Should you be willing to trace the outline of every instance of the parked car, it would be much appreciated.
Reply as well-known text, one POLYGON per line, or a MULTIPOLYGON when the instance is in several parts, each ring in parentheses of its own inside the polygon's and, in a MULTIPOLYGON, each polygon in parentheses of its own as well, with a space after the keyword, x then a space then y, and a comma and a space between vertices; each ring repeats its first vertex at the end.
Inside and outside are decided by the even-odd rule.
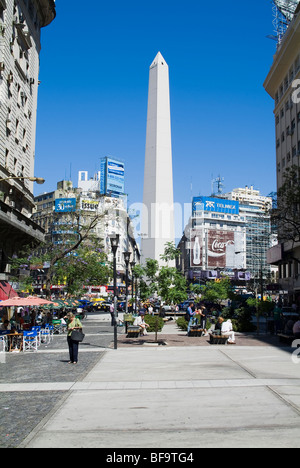
POLYGON ((188 300, 184 301, 185 302, 179 304, 179 310, 182 310, 186 311, 189 306, 190 302, 191 302, 193 301, 188 300))
POLYGON ((118 312, 125 312, 126 306, 126 301, 119 301, 117 304, 117 308, 118 312))
POLYGON ((97 302, 93 304, 94 310, 106 311, 110 311, 111 302, 105 301, 101 301, 103 302, 97 302))
POLYGON ((85 300, 80 300, 78 301, 82 304, 77 306, 79 307, 77 308, 81 308, 85 310, 86 311, 92 311, 93 309, 93 303, 90 301, 83 299, 85 300))

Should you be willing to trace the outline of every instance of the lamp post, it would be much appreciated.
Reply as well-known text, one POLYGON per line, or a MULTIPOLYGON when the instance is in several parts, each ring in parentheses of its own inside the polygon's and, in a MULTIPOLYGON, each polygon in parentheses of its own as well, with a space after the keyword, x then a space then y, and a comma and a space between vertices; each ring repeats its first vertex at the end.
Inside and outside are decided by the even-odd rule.
POLYGON ((126 268, 126 276, 125 280, 126 284, 126 291, 125 293, 126 295, 125 312, 127 315, 128 311, 128 281, 129 265, 131 254, 131 252, 125 251, 123 254, 125 262, 126 268))
POLYGON ((44 184, 45 180, 45 179, 37 177, 20 177, 14 176, 12 177, 2 178, 1 177, 0 182, 10 180, 28 180, 32 182, 36 182, 38 184, 44 184))
POLYGON ((110 236, 111 246, 111 247, 113 254, 113 274, 114 296, 114 315, 113 319, 114 327, 114 349, 117 349, 117 282, 116 261, 116 254, 119 244, 119 234, 118 234, 110 236))
MULTIPOLYGON (((136 311, 137 313, 137 304, 138 288, 138 276, 136 276, 136 280, 135 297, 136 311)), ((138 262, 139 265, 139 258, 140 260, 139 251, 137 247, 136 246, 135 249, 135 257, 138 262)))
MULTIPOLYGON (((259 277, 261 294, 261 302, 263 302, 264 287, 263 276, 263 265, 262 254, 260 258, 257 254, 252 253, 252 257, 253 256, 258 259, 260 267, 259 273, 259 277)), ((234 254, 237 255, 242 253, 246 253, 246 251, 238 251, 234 254)))
POLYGON ((134 268, 136 264, 136 263, 137 262, 133 261, 129 264, 131 265, 132 273, 132 293, 131 291, 132 299, 132 304, 134 304, 133 311, 134 313, 136 310, 136 305, 134 301, 134 279, 135 281, 134 272, 134 268))

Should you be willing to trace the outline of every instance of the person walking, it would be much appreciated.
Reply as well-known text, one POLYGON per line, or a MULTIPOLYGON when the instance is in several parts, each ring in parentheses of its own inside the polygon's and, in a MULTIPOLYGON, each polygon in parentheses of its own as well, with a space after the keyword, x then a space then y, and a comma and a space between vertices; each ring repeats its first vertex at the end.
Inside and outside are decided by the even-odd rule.
POLYGON ((201 305, 200 309, 201 319, 201 327, 204 331, 205 336, 207 336, 208 335, 207 330, 207 320, 209 312, 208 311, 204 305, 201 305))
POLYGON ((69 312, 66 317, 67 321, 67 340, 69 348, 69 353, 70 359, 69 364, 77 364, 78 360, 78 358, 79 342, 77 341, 72 340, 71 336, 73 331, 78 329, 80 330, 82 329, 82 325, 79 319, 75 317, 74 313, 69 312))
POLYGON ((189 319, 188 322, 187 334, 188 336, 190 335, 190 331, 191 327, 193 324, 195 312, 194 303, 190 301, 189 306, 187 309, 187 318, 189 319))

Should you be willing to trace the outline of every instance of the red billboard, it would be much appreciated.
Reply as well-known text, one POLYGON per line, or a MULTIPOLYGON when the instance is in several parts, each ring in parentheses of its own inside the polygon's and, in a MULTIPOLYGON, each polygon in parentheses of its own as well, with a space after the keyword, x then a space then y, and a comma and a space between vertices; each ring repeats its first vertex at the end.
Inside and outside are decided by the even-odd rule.
POLYGON ((232 255, 232 249, 234 249, 235 241, 235 235, 233 231, 215 230, 209 230, 207 233, 207 269, 222 268, 226 268, 229 255, 232 255))

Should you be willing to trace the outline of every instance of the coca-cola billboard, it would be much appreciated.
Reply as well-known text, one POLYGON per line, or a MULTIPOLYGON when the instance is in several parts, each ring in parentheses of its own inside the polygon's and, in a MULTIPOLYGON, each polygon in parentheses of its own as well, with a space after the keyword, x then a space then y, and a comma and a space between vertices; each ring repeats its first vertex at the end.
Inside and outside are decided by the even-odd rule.
POLYGON ((227 260, 229 257, 231 258, 235 248, 235 235, 233 231, 209 230, 207 233, 207 265, 208 269, 212 268, 225 268, 229 266, 227 260))
POLYGON ((190 237, 191 244, 190 255, 191 253, 190 262, 191 267, 202 267, 203 265, 203 231, 201 230, 191 230, 191 239, 190 237))

